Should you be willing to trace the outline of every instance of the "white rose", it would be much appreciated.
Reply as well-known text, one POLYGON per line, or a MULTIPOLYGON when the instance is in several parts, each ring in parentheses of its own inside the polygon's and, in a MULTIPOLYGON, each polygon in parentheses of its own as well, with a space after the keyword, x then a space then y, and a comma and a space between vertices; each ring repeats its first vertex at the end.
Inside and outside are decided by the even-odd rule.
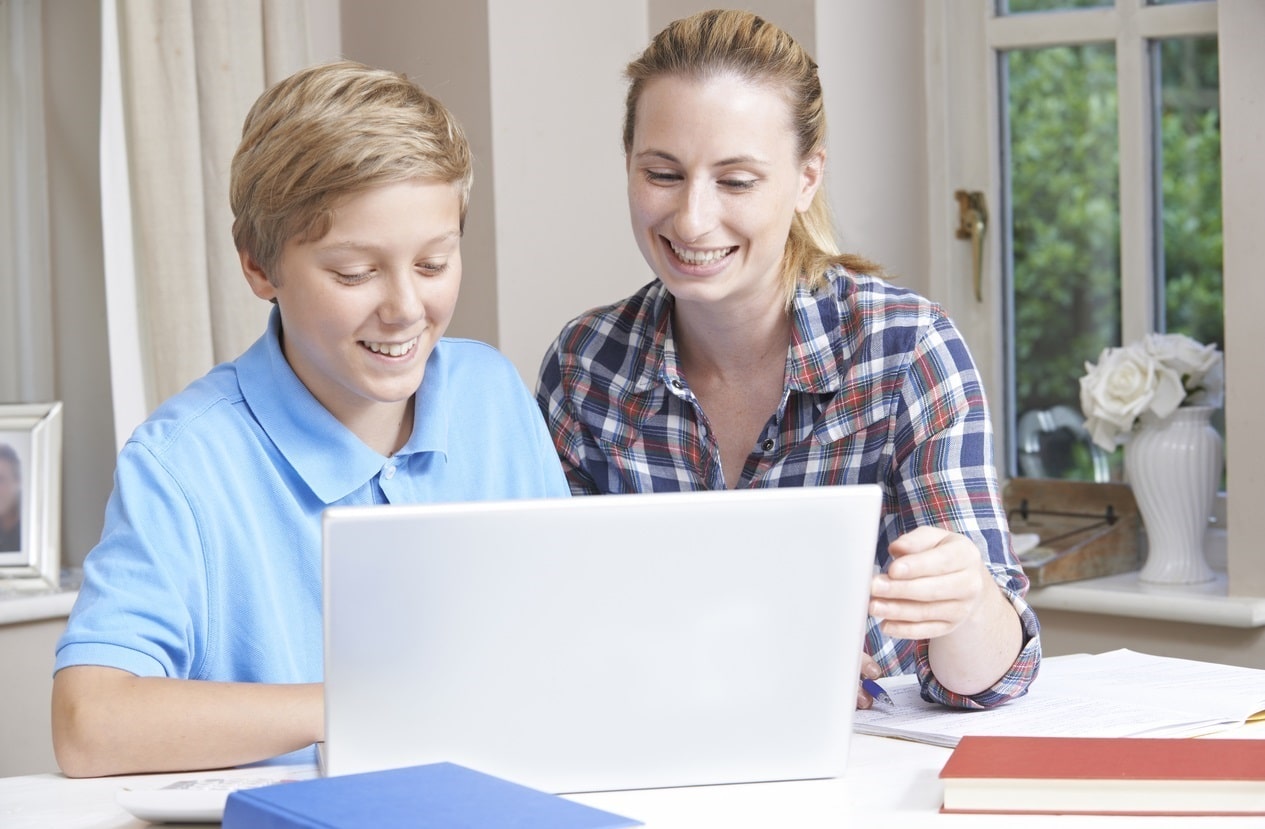
POLYGON ((1081 407, 1087 419, 1086 425, 1094 442, 1108 451, 1115 448, 1121 434, 1129 432, 1142 414, 1149 411, 1161 417, 1171 413, 1181 402, 1185 395, 1180 379, 1173 371, 1164 369, 1142 348, 1104 348, 1097 365, 1086 363, 1086 375, 1080 379, 1081 407))
POLYGON ((1215 345, 1203 345, 1184 334, 1151 334, 1144 340, 1144 347, 1148 354, 1160 363, 1176 372, 1183 379, 1185 388, 1192 390, 1202 388, 1205 375, 1213 369, 1216 363, 1220 362, 1220 353, 1215 345))
POLYGON ((1216 351, 1213 363, 1196 383, 1188 379, 1186 385, 1190 392, 1187 398, 1187 402, 1192 405, 1205 405, 1219 407, 1223 405, 1224 397, 1224 362, 1223 355, 1220 351, 1216 351))

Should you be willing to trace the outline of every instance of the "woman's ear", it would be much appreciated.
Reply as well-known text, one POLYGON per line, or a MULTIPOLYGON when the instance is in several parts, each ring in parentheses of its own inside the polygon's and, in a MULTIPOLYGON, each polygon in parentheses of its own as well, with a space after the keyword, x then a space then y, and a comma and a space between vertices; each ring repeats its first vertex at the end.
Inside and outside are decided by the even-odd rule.
POLYGON ((239 250, 239 257, 243 272, 252 291, 259 298, 270 301, 276 301, 276 287, 268 277, 261 266, 247 250, 239 250))
POLYGON ((796 211, 802 213, 809 209, 819 188, 823 185, 826 161, 826 154, 825 149, 821 148, 809 156, 804 162, 801 169, 801 189, 796 202, 796 211))

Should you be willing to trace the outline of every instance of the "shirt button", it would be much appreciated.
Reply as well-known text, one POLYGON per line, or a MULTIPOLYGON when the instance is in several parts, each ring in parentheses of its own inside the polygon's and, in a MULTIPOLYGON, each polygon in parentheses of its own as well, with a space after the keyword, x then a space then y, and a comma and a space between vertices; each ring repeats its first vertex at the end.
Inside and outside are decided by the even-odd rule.
POLYGON ((396 471, 396 465, 387 465, 383 470, 383 476, 388 480, 392 479, 396 471))
POLYGON ((680 390, 684 388, 684 385, 681 380, 675 378, 671 380, 671 384, 675 389, 680 390))
POLYGON ((769 438, 762 443, 762 448, 766 453, 774 449, 775 443, 773 439, 769 438))

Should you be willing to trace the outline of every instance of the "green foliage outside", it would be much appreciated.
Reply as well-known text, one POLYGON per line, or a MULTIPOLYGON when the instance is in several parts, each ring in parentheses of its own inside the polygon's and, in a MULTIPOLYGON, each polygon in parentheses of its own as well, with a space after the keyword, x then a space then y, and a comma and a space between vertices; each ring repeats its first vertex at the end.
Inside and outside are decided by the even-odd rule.
MULTIPOLYGON (((1009 106, 1009 160, 1014 304, 1012 318, 1017 413, 1064 404, 1079 410, 1079 378, 1104 347, 1120 344, 1121 297, 1117 101, 1114 43, 1012 51, 1004 56, 1009 106)), ((1185 39, 1160 44, 1161 110, 1159 119, 1163 216, 1165 327, 1205 342, 1222 343, 1220 170, 1215 39, 1185 39)), ((1089 447, 1054 435, 1062 460, 1047 475, 1092 480, 1089 447)))

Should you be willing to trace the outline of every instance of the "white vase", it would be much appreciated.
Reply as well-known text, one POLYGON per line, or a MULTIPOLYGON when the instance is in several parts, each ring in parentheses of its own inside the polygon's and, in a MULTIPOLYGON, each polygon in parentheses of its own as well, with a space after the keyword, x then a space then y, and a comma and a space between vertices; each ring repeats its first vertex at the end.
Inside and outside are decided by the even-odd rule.
POLYGON ((1148 544, 1147 558, 1138 578, 1144 582, 1167 584, 1186 584, 1210 581, 1216 577, 1204 557, 1204 540, 1223 466, 1223 440, 1209 421, 1215 407, 1205 406, 1179 407, 1168 417, 1144 427, 1132 436, 1125 448, 1125 469, 1146 529, 1148 544))

